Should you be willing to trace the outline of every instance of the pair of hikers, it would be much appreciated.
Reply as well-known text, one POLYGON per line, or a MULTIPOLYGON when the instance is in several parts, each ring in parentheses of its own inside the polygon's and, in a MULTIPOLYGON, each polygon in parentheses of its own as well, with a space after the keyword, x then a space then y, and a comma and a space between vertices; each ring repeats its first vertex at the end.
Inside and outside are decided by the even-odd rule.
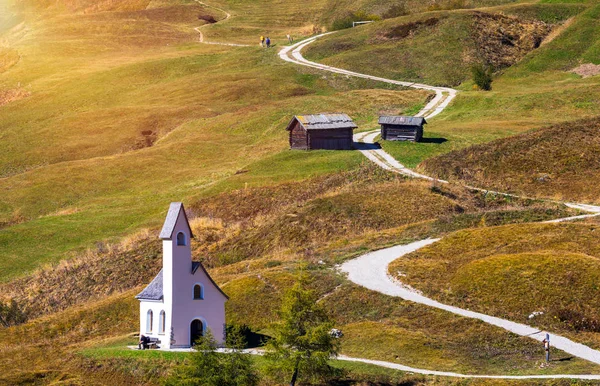
POLYGON ((270 47, 271 41, 269 37, 260 36, 261 45, 263 48, 266 44, 267 49, 268 48, 270 47))
MULTIPOLYGON (((261 45, 263 48, 266 44, 266 47, 270 47, 271 43, 271 41, 269 37, 267 37, 261 36, 260 39, 261 45)), ((286 36, 288 40, 289 44, 291 44, 293 43, 293 39, 290 34, 287 34, 286 36)))

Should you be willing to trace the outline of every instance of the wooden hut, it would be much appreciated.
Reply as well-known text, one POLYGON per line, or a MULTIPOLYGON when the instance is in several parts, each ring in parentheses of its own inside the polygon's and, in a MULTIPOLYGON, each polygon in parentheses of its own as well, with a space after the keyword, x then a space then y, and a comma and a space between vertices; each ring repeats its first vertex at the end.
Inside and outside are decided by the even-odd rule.
POLYGON ((336 150, 348 150, 352 149, 353 137, 353 130, 358 127, 347 114, 318 114, 316 115, 301 115, 295 116, 287 126, 289 133, 290 149, 311 150, 319 149, 336 150))
POLYGON ((379 123, 381 126, 381 137, 383 140, 398 141, 407 141, 420 142, 423 136, 423 125, 427 123, 424 117, 389 116, 380 116, 379 123))

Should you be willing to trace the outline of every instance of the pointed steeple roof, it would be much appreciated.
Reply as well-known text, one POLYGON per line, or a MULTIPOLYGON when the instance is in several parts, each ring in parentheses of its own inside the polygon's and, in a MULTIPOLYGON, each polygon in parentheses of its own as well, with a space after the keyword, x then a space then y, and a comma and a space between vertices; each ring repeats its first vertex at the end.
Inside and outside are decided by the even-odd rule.
POLYGON ((189 221, 187 217, 183 203, 179 202, 172 202, 168 212, 162 229, 160 233, 160 239, 167 240, 171 240, 173 237, 173 233, 180 213, 182 210, 186 222, 190 231, 190 237, 193 238, 194 236, 189 225, 189 221))

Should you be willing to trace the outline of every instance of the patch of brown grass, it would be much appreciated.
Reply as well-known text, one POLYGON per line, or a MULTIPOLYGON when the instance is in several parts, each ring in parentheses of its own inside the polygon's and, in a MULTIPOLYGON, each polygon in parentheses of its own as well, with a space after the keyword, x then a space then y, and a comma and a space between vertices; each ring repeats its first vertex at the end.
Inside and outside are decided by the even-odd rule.
POLYGON ((390 30, 386 31, 378 37, 385 39, 401 39, 406 38, 415 33, 419 28, 432 27, 438 24, 439 18, 434 17, 423 20, 408 23, 395 26, 390 30))
POLYGON ((207 238, 212 244, 204 243, 196 252, 206 257, 206 263, 212 267, 279 254, 286 256, 299 254, 312 261, 318 256, 322 256, 321 250, 365 236, 411 224, 417 224, 430 220, 434 222, 426 227, 429 232, 436 233, 468 227, 487 226, 513 222, 540 221, 571 213, 558 205, 535 202, 473 192, 458 186, 439 186, 424 182, 407 180, 369 165, 356 171, 321 177, 303 182, 269 187, 244 189, 222 194, 199 202, 193 206, 194 212, 202 217, 221 220, 220 227, 207 238))
MULTIPOLYGON (((0 74, 6 71, 15 65, 20 60, 20 56, 17 50, 5 47, 0 47, 0 74)), ((0 106, 3 104, 1 94, 0 95, 0 106)))
POLYGON ((534 312, 543 312, 543 315, 534 317, 533 322, 540 327, 568 331, 583 331, 600 333, 600 245, 597 241, 597 226, 582 224, 527 224, 459 231, 428 247, 403 257, 390 265, 390 273, 412 286, 443 302, 521 322, 532 322, 529 316, 534 312))
POLYGON ((419 168, 438 177, 496 190, 521 194, 537 197, 548 197, 567 200, 597 202, 599 197, 596 186, 593 182, 600 178, 600 166, 597 162, 600 156, 600 137, 598 133, 600 126, 600 118, 590 119, 564 123, 481 145, 477 145, 424 161, 419 168))
POLYGON ((13 299, 29 319, 61 311, 80 304, 99 300, 118 293, 149 283, 162 266, 162 255, 160 242, 156 236, 156 232, 146 230, 126 238, 119 244, 98 243, 95 249, 89 250, 77 257, 62 261, 54 266, 45 267, 28 276, 0 285, 3 299, 13 299))
POLYGON ((539 47, 544 39, 550 32, 552 28, 547 24, 543 22, 534 20, 525 20, 512 16, 479 12, 474 12, 472 28, 474 38, 477 44, 477 48, 478 53, 486 64, 492 65, 494 69, 502 69, 513 65, 517 63, 529 52, 539 47))
POLYGON ((134 299, 135 290, 110 297, 98 302, 74 308, 15 327, 0 329, 0 384, 14 385, 23 384, 37 384, 102 385, 111 384, 128 385, 139 384, 139 378, 119 371, 118 367, 102 366, 75 355, 81 348, 110 336, 128 334, 138 325, 138 301, 134 299))

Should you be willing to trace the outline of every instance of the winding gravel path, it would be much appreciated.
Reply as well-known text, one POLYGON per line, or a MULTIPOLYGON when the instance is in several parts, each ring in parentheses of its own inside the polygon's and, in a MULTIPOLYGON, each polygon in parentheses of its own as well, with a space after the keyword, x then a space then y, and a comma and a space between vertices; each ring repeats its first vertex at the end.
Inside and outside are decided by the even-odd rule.
MULTIPOLYGON (((400 81, 374 76, 359 73, 330 66, 310 61, 304 58, 301 52, 305 47, 322 37, 335 32, 329 32, 312 37, 281 49, 279 55, 281 59, 295 64, 353 77, 368 79, 401 86, 432 91, 436 93, 435 97, 415 116, 422 116, 428 119, 435 117, 443 111, 457 95, 458 91, 452 88, 432 86, 418 83, 400 81)), ((445 184, 449 182, 416 172, 403 165, 382 149, 374 140, 379 134, 379 129, 370 131, 354 134, 354 141, 359 151, 370 160, 384 169, 415 178, 419 178, 445 184)), ((555 222, 578 219, 600 215, 600 206, 575 203, 562 203, 572 208, 591 213, 591 214, 556 220, 555 222)), ((516 195, 470 186, 465 187, 485 192, 514 197, 520 197, 516 195)))
MULTIPOLYGON (((357 284, 381 293, 447 311, 461 316, 480 320, 519 335, 542 341, 547 333, 530 326, 444 304, 424 296, 413 289, 390 277, 388 273, 388 267, 391 262, 402 256, 435 243, 438 239, 428 239, 409 244, 392 247, 366 254, 343 264, 340 269, 348 275, 348 279, 357 284)), ((437 94, 417 115, 431 118, 442 112, 458 94, 454 89, 400 81, 362 74, 317 63, 307 60, 301 54, 302 49, 328 33, 319 35, 284 48, 279 53, 280 58, 289 62, 330 72, 403 86, 433 91, 437 94)), ((404 166, 377 145, 375 139, 379 133, 377 130, 355 134, 354 139, 362 154, 382 168, 412 177, 443 183, 448 182, 418 173, 404 166)), ((503 376, 467 375, 410 368, 385 362, 360 359, 352 360, 423 374, 440 375, 456 377, 516 379, 533 378, 557 378, 600 379, 600 375, 551 375, 529 376, 503 376)), ((558 335, 551 334, 551 341, 553 346, 570 354, 600 365, 600 352, 589 347, 558 335)), ((600 215, 600 206, 574 203, 565 203, 569 207, 589 212, 589 214, 554 220, 549 222, 562 222, 596 216, 600 215)), ((469 188, 488 192, 488 190, 469 186, 469 188)), ((514 196, 516 195, 499 192, 492 193, 514 196)))
MULTIPOLYGON (((341 271, 347 273, 349 280, 359 285, 378 292, 453 313, 464 317, 477 319, 506 330, 521 336, 526 336, 539 341, 544 339, 546 332, 530 326, 444 304, 427 297, 391 277, 388 273, 388 267, 391 262, 401 257, 437 242, 440 239, 427 239, 408 244, 384 249, 366 254, 345 263, 340 267, 341 271)), ((577 343, 556 334, 551 334, 551 345, 570 354, 595 363, 600 364, 600 352, 582 344, 577 343)))

